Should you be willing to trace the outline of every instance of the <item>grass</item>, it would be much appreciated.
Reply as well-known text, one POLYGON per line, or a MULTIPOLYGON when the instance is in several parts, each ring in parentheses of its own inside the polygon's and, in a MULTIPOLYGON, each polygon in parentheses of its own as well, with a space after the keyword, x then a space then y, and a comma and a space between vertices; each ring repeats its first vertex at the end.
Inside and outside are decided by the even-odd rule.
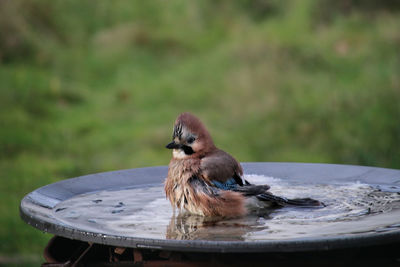
POLYGON ((50 235, 41 233, 21 221, 18 208, 21 198, 38 187, 63 179, 96 172, 168 164, 170 153, 164 147, 171 137, 173 120, 181 111, 192 111, 205 121, 218 145, 234 155, 241 161, 287 161, 341 163, 400 168, 400 77, 400 39, 398 7, 389 1, 359 7, 356 0, 345 11, 338 5, 329 9, 324 6, 325 1, 236 1, 203 1, 198 3, 182 1, 110 2, 94 3, 90 1, 36 1, 7 1, 0 10, 0 78, 0 205, 0 264, 16 264, 15 257, 20 258, 23 264, 34 265, 41 261, 40 255, 50 235))

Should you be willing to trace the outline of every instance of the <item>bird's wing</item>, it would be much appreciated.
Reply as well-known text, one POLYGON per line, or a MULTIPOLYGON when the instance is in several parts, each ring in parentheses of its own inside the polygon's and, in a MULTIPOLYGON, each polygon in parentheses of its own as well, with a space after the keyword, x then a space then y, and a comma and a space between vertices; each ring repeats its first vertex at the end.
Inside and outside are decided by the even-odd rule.
POLYGON ((310 198, 303 198, 289 199, 287 198, 274 195, 269 192, 265 192, 256 196, 259 200, 268 202, 272 202, 278 205, 283 206, 289 206, 310 207, 317 207, 321 208, 326 206, 324 203, 314 199, 310 198))
POLYGON ((189 180, 191 185, 199 191, 199 187, 204 192, 210 195, 214 195, 214 196, 219 194, 220 190, 227 190, 236 192, 240 193, 245 196, 256 196, 260 195, 267 194, 270 187, 267 185, 247 185, 241 186, 232 178, 228 179, 225 183, 214 180, 212 180, 211 184, 207 184, 204 180, 194 176, 189 180))
POLYGON ((201 159, 200 169, 201 179, 197 183, 201 182, 207 185, 207 192, 211 189, 210 193, 214 194, 218 194, 219 190, 227 190, 237 192, 247 197, 255 196, 262 201, 274 203, 280 206, 284 206, 288 205, 308 207, 324 207, 323 203, 313 199, 308 198, 290 199, 274 195, 267 191, 271 188, 267 185, 252 185, 242 178, 243 171, 239 163, 231 156, 227 153, 221 150, 217 150, 212 153, 201 159))
POLYGON ((227 153, 223 151, 218 149, 213 152, 205 157, 201 159, 200 169, 202 177, 210 182, 215 181, 222 183, 226 182, 233 177, 237 184, 241 186, 247 183, 242 178, 243 172, 242 168, 238 162, 232 156, 227 153))
POLYGON ((256 196, 261 195, 265 193, 269 193, 267 191, 271 188, 267 185, 255 185, 251 184, 239 185, 234 178, 230 178, 225 182, 220 182, 216 180, 211 180, 210 185, 214 188, 218 190, 219 189, 232 191, 240 193, 245 196, 256 196))
POLYGON ((269 190, 270 186, 266 185, 246 185, 242 186, 238 186, 230 190, 237 192, 238 192, 245 196, 259 196, 257 195, 268 193, 267 191, 269 190))
POLYGON ((210 185, 219 189, 225 190, 229 190, 234 191, 240 193, 245 196, 255 196, 267 192, 270 187, 267 185, 254 185, 242 178, 243 172, 241 165, 229 154, 221 150, 217 150, 203 158, 202 158, 200 167, 201 171, 201 177, 208 181, 210 185))

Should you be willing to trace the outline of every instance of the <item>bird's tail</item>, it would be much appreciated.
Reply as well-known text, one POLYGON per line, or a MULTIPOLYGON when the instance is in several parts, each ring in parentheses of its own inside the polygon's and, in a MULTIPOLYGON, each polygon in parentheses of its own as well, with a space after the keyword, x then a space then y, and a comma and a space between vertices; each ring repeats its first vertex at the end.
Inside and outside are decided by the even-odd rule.
POLYGON ((278 204, 276 205, 285 206, 290 206, 309 207, 325 207, 325 204, 317 200, 310 198, 302 198, 290 199, 278 196, 273 195, 268 193, 264 193, 256 196, 259 200, 272 202, 278 204))

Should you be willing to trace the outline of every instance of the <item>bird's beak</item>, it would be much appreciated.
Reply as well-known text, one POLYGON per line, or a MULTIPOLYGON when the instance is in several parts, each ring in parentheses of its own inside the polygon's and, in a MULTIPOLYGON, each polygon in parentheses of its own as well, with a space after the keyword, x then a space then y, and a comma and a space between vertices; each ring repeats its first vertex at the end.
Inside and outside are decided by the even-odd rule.
POLYGON ((181 145, 176 143, 173 141, 165 146, 167 147, 165 148, 172 149, 177 149, 181 148, 181 145))

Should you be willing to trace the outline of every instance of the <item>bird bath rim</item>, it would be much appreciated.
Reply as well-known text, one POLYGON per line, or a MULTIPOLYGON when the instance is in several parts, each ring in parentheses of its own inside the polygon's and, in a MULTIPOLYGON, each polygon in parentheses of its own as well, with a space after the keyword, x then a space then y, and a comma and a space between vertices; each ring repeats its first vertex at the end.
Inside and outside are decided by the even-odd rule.
MULTIPOLYGON (((160 249, 177 251, 210 252, 284 252, 323 250, 385 244, 400 242, 400 229, 387 232, 367 233, 327 237, 314 237, 279 240, 251 241, 223 241, 159 239, 130 237, 83 231, 64 224, 46 213, 61 202, 80 194, 105 190, 116 190, 163 183, 167 173, 167 166, 152 167, 114 171, 87 175, 61 181, 38 188, 24 197, 21 202, 20 213, 23 220, 39 230, 68 238, 108 245, 123 247, 160 249)), ((257 174, 282 178, 307 184, 324 183, 362 182, 367 184, 400 187, 400 170, 350 165, 325 164, 311 163, 274 163, 250 162, 242 164, 245 173, 257 174)))

